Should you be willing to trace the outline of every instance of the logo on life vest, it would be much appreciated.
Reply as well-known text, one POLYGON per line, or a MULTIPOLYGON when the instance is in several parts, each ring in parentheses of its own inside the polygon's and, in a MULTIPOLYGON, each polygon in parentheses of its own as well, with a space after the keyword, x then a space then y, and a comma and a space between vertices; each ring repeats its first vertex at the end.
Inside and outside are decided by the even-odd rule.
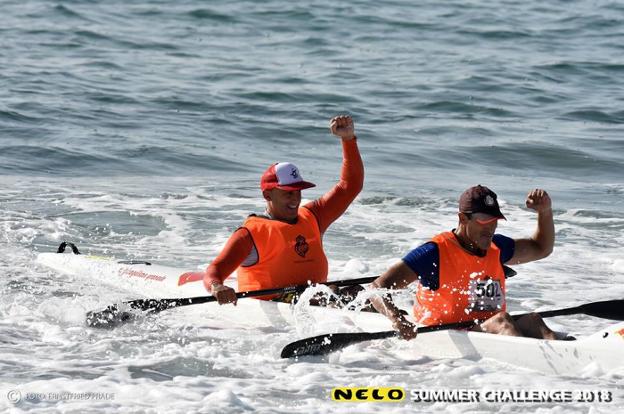
POLYGON ((300 235, 296 237, 296 243, 294 248, 297 254, 302 257, 306 257, 305 256, 309 249, 309 245, 306 241, 305 239, 306 238, 301 235, 300 235))

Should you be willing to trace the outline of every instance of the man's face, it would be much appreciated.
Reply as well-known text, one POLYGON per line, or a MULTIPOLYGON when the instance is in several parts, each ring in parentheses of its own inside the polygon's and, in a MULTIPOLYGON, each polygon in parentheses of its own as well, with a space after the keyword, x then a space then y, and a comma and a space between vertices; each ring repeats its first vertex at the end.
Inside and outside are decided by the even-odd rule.
POLYGON ((480 213, 468 214, 460 213, 462 217, 461 219, 466 229, 466 235, 472 244, 482 250, 486 250, 490 247, 494 233, 497 227, 498 218, 484 213, 480 213))
POLYGON ((269 205, 269 211, 275 219, 282 220, 293 220, 297 218, 299 206, 301 202, 301 190, 288 191, 275 188, 264 192, 263 194, 269 205))

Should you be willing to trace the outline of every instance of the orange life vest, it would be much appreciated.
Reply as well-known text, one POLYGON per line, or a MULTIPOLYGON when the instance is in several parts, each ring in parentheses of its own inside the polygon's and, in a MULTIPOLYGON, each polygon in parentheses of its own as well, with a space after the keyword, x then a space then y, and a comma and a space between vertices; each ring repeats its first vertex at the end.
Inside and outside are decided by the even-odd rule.
POLYGON ((465 250, 459 243, 452 232, 446 232, 434 237, 432 241, 437 244, 439 252, 439 286, 437 290, 431 290, 419 285, 416 297, 417 302, 414 307, 414 313, 417 320, 427 325, 443 324, 478 319, 486 319, 506 309, 505 296, 505 279, 504 272, 500 259, 500 249, 492 242, 484 258, 474 255, 465 250))
MULTIPOLYGON (((237 269, 238 287, 239 291, 259 290, 305 284, 309 281, 315 283, 327 281, 328 269, 328 262, 323 250, 321 235, 318 223, 313 213, 308 208, 299 208, 297 223, 293 224, 256 216, 249 216, 243 225, 250 233, 258 254, 258 259, 255 264, 247 266, 241 266, 237 269)), ((272 297, 261 297, 267 299, 272 297)))

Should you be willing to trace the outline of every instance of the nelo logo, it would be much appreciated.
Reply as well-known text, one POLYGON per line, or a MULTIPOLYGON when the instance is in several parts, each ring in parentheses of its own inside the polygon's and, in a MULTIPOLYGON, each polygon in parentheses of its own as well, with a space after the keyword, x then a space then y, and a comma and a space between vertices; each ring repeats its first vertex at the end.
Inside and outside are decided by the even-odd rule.
POLYGON ((344 402, 399 402, 405 399, 405 389, 398 387, 341 387, 332 389, 331 396, 333 401, 344 402))

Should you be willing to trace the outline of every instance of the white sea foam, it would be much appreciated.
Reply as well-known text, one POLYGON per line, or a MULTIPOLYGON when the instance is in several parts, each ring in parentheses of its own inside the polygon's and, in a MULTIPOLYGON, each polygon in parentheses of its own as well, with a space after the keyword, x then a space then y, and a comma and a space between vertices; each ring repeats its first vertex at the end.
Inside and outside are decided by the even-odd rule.
MULTIPOLYGON (((78 247, 97 252, 114 241, 111 250, 133 257, 156 258, 188 268, 202 266, 215 255, 249 209, 224 214, 225 207, 238 204, 260 209, 262 202, 251 202, 246 198, 213 197, 210 212, 205 207, 201 188, 190 187, 187 192, 179 191, 180 197, 156 198, 114 193, 104 195, 67 189, 67 201, 61 204, 72 214, 47 217, 9 211, 3 224, 1 238, 12 242, 2 245, 2 267, 8 278, 3 279, 0 311, 5 329, 1 339, 8 344, 1 351, 5 374, 0 387, 4 393, 16 388, 24 393, 76 393, 87 390, 114 395, 113 400, 24 402, 19 406, 26 411, 55 409, 64 412, 101 409, 108 411, 124 408, 176 412, 210 409, 221 412, 270 411, 269 406, 297 412, 350 411, 330 401, 328 392, 335 386, 400 385, 406 388, 497 388, 534 389, 539 382, 544 389, 617 389, 624 372, 588 366, 580 377, 560 377, 512 369, 495 361, 434 360, 404 353, 406 345, 395 338, 358 344, 324 358, 312 358, 297 362, 278 358, 281 347, 296 338, 323 333, 355 330, 348 319, 318 320, 307 314, 304 305, 296 312, 298 324, 295 328, 263 326, 226 317, 235 307, 221 307, 217 316, 211 311, 213 304, 167 311, 158 316, 143 318, 113 331, 86 329, 82 323, 85 312, 133 296, 88 277, 67 277, 32 265, 34 243, 40 251, 54 247, 52 243, 75 235, 87 243, 78 247), (147 214, 162 220, 149 222, 150 230, 128 234, 121 231, 88 234, 90 226, 77 231, 73 219, 78 212, 92 217, 103 212, 120 213, 129 211, 138 220, 147 214)), ((519 274, 508 281, 508 298, 512 312, 554 308, 595 300, 622 297, 622 265, 617 245, 603 244, 597 256, 595 245, 606 227, 592 228, 593 221, 578 216, 576 212, 556 210, 559 234, 555 254, 540 262, 516 267, 519 274)), ((412 248, 436 233, 453 227, 456 219, 451 204, 440 212, 435 209, 448 201, 424 198, 421 207, 407 207, 393 199, 373 204, 357 202, 325 235, 333 279, 380 274, 412 248)), ((500 223, 499 232, 515 237, 531 234, 535 224, 535 214, 513 204, 504 205, 508 221, 500 223)), ((549 320, 551 326, 580 336, 597 330, 599 320, 578 316, 549 320)), ((462 412, 466 410, 498 411, 509 405, 459 405, 438 403, 418 408, 462 412)), ((384 413, 416 408, 410 402, 384 407, 384 413)), ((109 227, 122 230, 126 220, 122 214, 109 227)), ((378 406, 361 405, 359 412, 377 412, 378 406)), ((620 221, 604 216, 600 222, 607 227, 620 221)), ((398 300, 408 309, 410 295, 398 300)), ((326 287, 318 287, 305 295, 327 291, 326 287)), ((551 412, 558 410, 555 404, 540 407, 551 412)), ((14 408, 5 401, 1 402, 2 409, 14 408)), ((359 301, 375 292, 363 292, 359 301)), ((580 403, 567 408, 582 409, 580 403)))

